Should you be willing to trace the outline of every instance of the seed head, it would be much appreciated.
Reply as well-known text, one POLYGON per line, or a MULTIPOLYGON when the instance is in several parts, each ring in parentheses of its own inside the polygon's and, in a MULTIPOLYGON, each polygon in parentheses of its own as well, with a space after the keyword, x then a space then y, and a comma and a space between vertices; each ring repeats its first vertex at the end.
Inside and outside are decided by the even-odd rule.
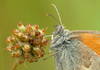
POLYGON ((29 63, 34 62, 35 62, 37 61, 45 55, 44 50, 45 49, 44 46, 45 46, 48 44, 48 40, 45 38, 45 34, 44 31, 46 30, 41 30, 39 27, 39 25, 33 25, 29 24, 25 26, 21 23, 20 22, 17 26, 17 29, 13 30, 13 31, 12 35, 8 37, 6 41, 7 41, 8 45, 8 47, 6 48, 9 53, 10 53, 12 57, 20 59, 19 60, 19 62, 20 64, 25 62, 26 61, 31 62, 29 63))

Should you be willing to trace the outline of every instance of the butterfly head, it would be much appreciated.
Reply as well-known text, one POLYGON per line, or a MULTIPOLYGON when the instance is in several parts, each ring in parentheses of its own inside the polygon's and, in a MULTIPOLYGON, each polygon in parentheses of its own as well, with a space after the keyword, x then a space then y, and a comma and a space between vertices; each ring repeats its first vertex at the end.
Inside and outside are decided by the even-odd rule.
POLYGON ((54 33, 53 31, 53 35, 56 36, 57 35, 61 36, 64 32, 64 27, 61 25, 56 25, 56 29, 54 33))

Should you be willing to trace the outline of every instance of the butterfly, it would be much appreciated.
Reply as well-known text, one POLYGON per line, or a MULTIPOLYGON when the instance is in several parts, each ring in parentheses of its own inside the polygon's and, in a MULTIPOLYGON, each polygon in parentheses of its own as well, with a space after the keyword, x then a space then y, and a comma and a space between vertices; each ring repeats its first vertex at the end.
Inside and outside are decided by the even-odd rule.
POLYGON ((91 31, 85 30, 87 31, 81 30, 75 30, 71 31, 67 29, 66 30, 62 24, 62 22, 60 16, 60 15, 57 8, 55 4, 52 4, 52 5, 55 9, 58 15, 60 24, 56 26, 56 30, 53 33, 52 37, 51 50, 55 53, 54 57, 55 57, 56 66, 57 70, 100 70, 100 31, 93 31, 89 30, 91 31))

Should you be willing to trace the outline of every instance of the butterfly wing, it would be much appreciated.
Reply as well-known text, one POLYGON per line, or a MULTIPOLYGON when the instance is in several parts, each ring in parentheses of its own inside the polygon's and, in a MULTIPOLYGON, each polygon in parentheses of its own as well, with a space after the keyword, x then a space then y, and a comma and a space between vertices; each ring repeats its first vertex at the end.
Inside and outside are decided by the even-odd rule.
POLYGON ((81 42, 82 40, 84 44, 85 44, 99 55, 100 55, 100 35, 95 34, 91 34, 87 33, 89 34, 85 33, 87 34, 80 34, 81 38, 81 42))
POLYGON ((81 33, 80 36, 80 40, 86 45, 88 45, 86 46, 90 48, 94 51, 100 56, 100 34, 96 34, 88 33, 81 33))
POLYGON ((70 39, 68 44, 68 42, 64 42, 63 45, 59 45, 59 47, 66 47, 64 48, 63 48, 61 52, 60 52, 55 55, 56 63, 57 70, 99 70, 100 68, 100 57, 97 56, 96 53, 89 48, 83 43, 79 40, 74 38, 75 39, 70 39))
MULTIPOLYGON (((69 46, 67 46, 67 43, 66 46, 67 47, 69 47, 69 49, 67 48, 68 50, 64 52, 66 52, 63 59, 65 58, 65 60, 66 60, 64 65, 63 66, 66 64, 68 65, 69 64, 69 67, 74 69, 68 69, 69 70, 99 70, 100 68, 100 58, 93 50, 88 47, 86 47, 88 46, 84 44, 81 40, 75 39, 71 39, 70 42, 69 46), (67 58, 68 56, 69 58, 70 59, 67 58), (69 62, 68 61, 69 59, 69 62)), ((66 70, 66 69, 64 69, 66 67, 63 67, 63 69, 66 70)))
POLYGON ((72 30, 72 35, 78 35, 78 37, 82 43, 83 42, 85 45, 88 45, 86 46, 90 48, 97 53, 99 56, 100 54, 100 31, 95 31, 89 30, 83 31, 85 30, 74 30, 73 32, 72 30))
MULTIPOLYGON (((78 36, 79 34, 79 38, 77 38, 80 42, 80 46, 79 50, 82 50, 78 52, 80 52, 82 57, 81 56, 82 62, 82 64, 83 70, 99 70, 100 68, 100 33, 98 32, 94 32, 90 31, 92 32, 79 32, 78 36)), ((73 44, 74 46, 74 43, 73 44)))

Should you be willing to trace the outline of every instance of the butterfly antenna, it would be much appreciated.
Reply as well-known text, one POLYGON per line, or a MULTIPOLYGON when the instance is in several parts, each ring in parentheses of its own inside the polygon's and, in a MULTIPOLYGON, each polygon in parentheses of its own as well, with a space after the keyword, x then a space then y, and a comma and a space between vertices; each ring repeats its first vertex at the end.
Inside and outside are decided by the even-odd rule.
POLYGON ((55 4, 51 4, 51 6, 55 8, 57 14, 59 19, 59 23, 62 25, 63 25, 62 22, 59 11, 58 10, 55 4))
POLYGON ((54 15, 47 13, 46 17, 47 16, 49 16, 53 19, 58 23, 59 21, 58 20, 54 15))

